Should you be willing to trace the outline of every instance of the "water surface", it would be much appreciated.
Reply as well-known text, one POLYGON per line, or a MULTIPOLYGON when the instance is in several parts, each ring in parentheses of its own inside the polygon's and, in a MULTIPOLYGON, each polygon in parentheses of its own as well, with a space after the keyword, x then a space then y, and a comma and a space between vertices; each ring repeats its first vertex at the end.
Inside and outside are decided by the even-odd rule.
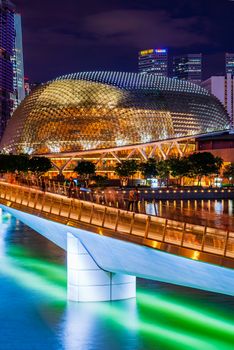
POLYGON ((176 200, 168 201, 170 200, 162 201, 161 200, 154 202, 147 202, 145 206, 146 210, 146 213, 153 215, 165 217, 172 219, 185 221, 190 223, 204 225, 234 231, 234 200, 176 200))
POLYGON ((0 228, 0 257, 1 261, 0 270, 0 350, 76 350, 133 350, 144 349, 169 350, 233 350, 234 338, 234 299, 226 296, 139 279, 137 283, 137 300, 131 300, 115 302, 89 303, 81 304, 66 301, 66 273, 65 254, 62 250, 9 215, 3 212, 0 228))

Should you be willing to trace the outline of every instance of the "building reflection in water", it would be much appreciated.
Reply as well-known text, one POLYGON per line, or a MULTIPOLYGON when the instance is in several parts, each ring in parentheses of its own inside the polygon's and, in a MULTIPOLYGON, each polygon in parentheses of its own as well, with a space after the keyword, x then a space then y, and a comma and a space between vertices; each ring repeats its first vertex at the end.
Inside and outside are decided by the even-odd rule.
POLYGON ((64 347, 66 350, 77 349, 102 349, 103 347, 106 349, 139 349, 138 330, 139 332, 136 302, 136 298, 123 301, 92 303, 79 303, 69 302, 66 309, 64 329, 64 347), (126 338, 128 343, 132 345, 126 345, 126 338))
POLYGON ((165 217, 176 220, 203 225, 207 225, 213 227, 221 227, 219 228, 234 230, 234 209, 233 200, 174 200, 170 201, 168 200, 162 201, 160 200, 158 201, 147 202, 145 207, 147 214, 165 217))
POLYGON ((11 215, 3 211, 1 207, 0 209, 0 255, 1 259, 4 255, 5 253, 5 242, 7 234, 8 229, 11 223, 11 215))

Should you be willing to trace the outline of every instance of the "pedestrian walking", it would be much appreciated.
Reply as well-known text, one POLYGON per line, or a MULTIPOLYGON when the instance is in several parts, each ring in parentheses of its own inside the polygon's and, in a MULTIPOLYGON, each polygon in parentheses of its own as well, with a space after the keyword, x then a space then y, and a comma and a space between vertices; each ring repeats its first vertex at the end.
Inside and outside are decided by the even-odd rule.
POLYGON ((74 187, 74 183, 72 178, 71 177, 68 189, 68 198, 71 198, 73 194, 74 187))
POLYGON ((138 211, 138 206, 140 199, 140 194, 137 187, 134 189, 134 211, 138 212, 139 210, 138 211))
POLYGON ((42 178, 41 183, 41 189, 44 193, 46 189, 46 185, 45 180, 46 179, 42 178))
POLYGON ((134 211, 132 210, 134 210, 134 201, 135 193, 133 189, 132 188, 129 192, 128 199, 128 210, 134 211))

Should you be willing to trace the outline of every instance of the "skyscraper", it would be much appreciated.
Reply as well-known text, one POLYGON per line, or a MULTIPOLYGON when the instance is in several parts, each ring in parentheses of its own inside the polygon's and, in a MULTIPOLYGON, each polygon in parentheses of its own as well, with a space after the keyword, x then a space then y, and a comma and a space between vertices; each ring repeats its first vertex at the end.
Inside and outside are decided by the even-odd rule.
POLYGON ((14 90, 13 99, 13 108, 15 109, 25 97, 24 78, 24 72, 23 55, 22 34, 21 18, 20 14, 16 13, 14 16, 15 38, 14 55, 12 59, 13 67, 13 86, 14 90))
POLYGON ((226 75, 228 74, 232 74, 230 75, 234 76, 234 53, 226 53, 225 56, 225 65, 226 75))
POLYGON ((0 140, 13 110, 14 104, 16 107, 16 96, 18 101, 23 98, 20 91, 22 81, 21 76, 23 73, 22 40, 21 33, 21 26, 20 15, 16 14, 15 7, 11 1, 7 0, 0 0, 0 140))
POLYGON ((144 73, 153 74, 161 76, 168 76, 168 54, 167 49, 147 49, 149 50, 144 50, 139 52, 138 57, 138 67, 139 73, 144 73))
POLYGON ((202 79, 202 54, 188 54, 184 55, 178 56, 173 57, 173 77, 178 79, 187 80, 194 83, 201 83, 202 79))
POLYGON ((0 138, 1 138, 7 122, 10 117, 11 111, 13 106, 11 98, 13 93, 13 65, 11 60, 14 54, 14 8, 13 4, 6 0, 0 0, 0 138))

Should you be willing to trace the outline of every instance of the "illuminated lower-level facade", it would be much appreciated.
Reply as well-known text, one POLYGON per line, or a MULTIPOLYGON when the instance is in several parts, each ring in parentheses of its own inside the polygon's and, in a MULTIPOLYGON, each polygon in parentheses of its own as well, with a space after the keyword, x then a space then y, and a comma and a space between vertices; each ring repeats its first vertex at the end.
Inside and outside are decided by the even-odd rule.
POLYGON ((46 155, 52 158, 56 169, 60 171, 72 166, 72 162, 85 158, 96 161, 97 165, 101 167, 100 171, 108 172, 114 163, 134 157, 144 159, 151 157, 165 158, 175 153, 181 155, 194 151, 195 139, 197 135, 216 132, 229 129, 230 121, 226 111, 219 101, 204 89, 191 83, 152 75, 142 75, 135 73, 109 72, 82 72, 60 77, 39 87, 21 103, 10 120, 1 143, 1 150, 5 152, 46 155))
MULTIPOLYGON (((100 175, 106 175, 112 179, 118 178, 114 171, 116 164, 117 164, 129 159, 133 159, 139 162, 146 161, 150 158, 155 158, 158 160, 164 160, 172 156, 183 156, 188 155, 196 151, 197 143, 195 137, 183 137, 185 138, 180 138, 135 145, 125 146, 103 149, 71 152, 58 154, 56 155, 52 153, 47 155, 52 161, 54 167, 50 172, 51 176, 55 176, 58 172, 68 176, 73 175, 73 170, 77 164, 78 161, 84 160, 93 161, 96 165, 96 172, 100 175)), ((140 178, 141 176, 140 172, 137 172, 133 178, 140 178)))
MULTIPOLYGON (((210 133, 199 135, 195 137, 184 137, 173 139, 169 139, 164 141, 160 141, 138 145, 125 146, 100 150, 94 150, 79 152, 70 152, 56 155, 52 153, 47 155, 52 161, 54 167, 50 172, 51 178, 59 173, 63 173, 67 177, 76 175, 73 171, 78 161, 84 160, 93 161, 96 165, 96 172, 100 175, 107 175, 109 179, 114 179, 118 178, 115 172, 115 168, 116 164, 121 163, 126 160, 133 159, 138 162, 142 162, 146 161, 150 158, 154 158, 157 160, 164 160, 174 156, 179 157, 187 156, 190 154, 196 152, 210 152, 224 160, 224 165, 234 161, 234 157, 232 149, 227 149, 227 147, 219 150, 208 148, 202 149, 203 141, 205 139, 212 140, 220 137, 223 133, 216 132, 218 133, 210 133)), ((140 179, 142 176, 139 170, 134 176, 135 179, 140 179)), ((225 132, 224 135, 229 135, 229 132, 225 132)))

